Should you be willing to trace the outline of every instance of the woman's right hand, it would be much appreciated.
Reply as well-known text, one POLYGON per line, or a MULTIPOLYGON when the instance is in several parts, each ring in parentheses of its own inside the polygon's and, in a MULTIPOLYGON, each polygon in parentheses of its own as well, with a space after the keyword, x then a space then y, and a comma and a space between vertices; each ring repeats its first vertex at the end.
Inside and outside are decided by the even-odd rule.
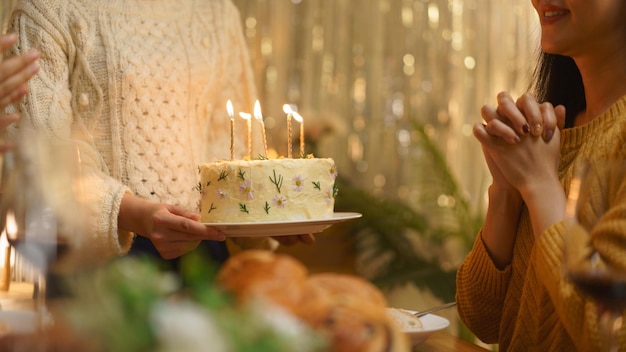
MULTIPOLYGON (((27 81, 35 75, 39 70, 39 66, 37 62, 40 55, 38 52, 33 50, 21 55, 0 61, 0 133, 3 137, 7 127, 18 120, 18 114, 4 114, 4 110, 8 105, 17 101, 23 97, 27 92, 27 81)), ((15 34, 8 34, 0 37, 0 56, 15 43, 17 38, 15 34)), ((0 146, 0 154, 11 148, 11 145, 4 142, 0 146)))
MULTIPOLYGON (((0 110, 4 110, 9 105, 22 98, 27 92, 27 81, 31 78, 39 71, 39 65, 37 61, 40 56, 39 52, 34 49, 23 54, 6 59, 0 62, 0 110)), ((16 34, 8 34, 0 38, 0 53, 4 53, 7 50, 16 42, 17 38, 16 34)))
MULTIPOLYGON (((555 126, 554 134, 540 134, 524 136, 517 142, 512 144, 506 141, 499 132, 495 132, 486 127, 474 129, 474 134, 488 155, 493 165, 500 172, 499 177, 504 178, 510 186, 518 191, 528 208, 535 236, 540 236, 544 229, 563 218, 565 197, 558 175, 558 165, 560 154, 560 130, 556 126, 561 127, 565 116, 565 108, 561 106, 553 107, 548 103, 539 103, 527 94, 521 97, 516 104, 500 104, 496 110, 499 116, 505 116, 510 123, 510 127, 515 125, 512 121, 518 115, 531 121, 550 121, 555 126)), ((510 98, 509 94, 504 94, 505 98, 510 98)))
POLYGON ((511 144, 519 143, 522 137, 529 135, 535 137, 542 136, 545 141, 549 142, 552 138, 557 128, 563 128, 565 117, 565 108, 561 105, 554 107, 549 102, 538 103, 530 93, 525 93, 516 100, 507 92, 500 92, 497 97, 498 106, 495 108, 488 105, 483 106, 480 113, 485 121, 485 129, 490 135, 501 138, 511 144))
POLYGON ((189 252, 197 247, 202 240, 224 241, 226 235, 214 228, 208 227, 199 222, 200 215, 183 207, 169 204, 151 202, 127 193, 123 198, 118 219, 118 227, 122 230, 129 231, 149 238, 163 259, 173 259, 189 252))

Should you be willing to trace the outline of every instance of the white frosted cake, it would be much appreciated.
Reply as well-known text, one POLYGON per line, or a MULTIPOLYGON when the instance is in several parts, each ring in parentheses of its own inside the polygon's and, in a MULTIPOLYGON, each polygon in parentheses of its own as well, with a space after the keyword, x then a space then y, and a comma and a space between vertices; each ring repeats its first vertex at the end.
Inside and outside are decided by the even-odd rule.
POLYGON ((202 222, 259 222, 330 218, 333 214, 336 191, 335 182, 337 172, 334 160, 329 158, 316 158, 310 157, 298 159, 280 159, 221 161, 204 164, 199 167, 200 181, 198 188, 201 194, 200 209, 202 222))

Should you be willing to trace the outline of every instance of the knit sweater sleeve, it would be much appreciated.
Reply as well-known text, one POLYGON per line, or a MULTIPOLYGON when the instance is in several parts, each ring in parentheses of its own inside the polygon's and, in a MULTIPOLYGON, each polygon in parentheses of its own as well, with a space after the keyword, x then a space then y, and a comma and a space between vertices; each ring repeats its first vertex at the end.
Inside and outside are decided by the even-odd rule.
POLYGON ((511 269, 508 265, 503 271, 496 268, 484 245, 481 232, 477 237, 472 249, 458 269, 456 281, 456 296, 459 314, 464 323, 471 329, 478 338, 487 343, 497 343, 499 338, 499 328, 505 296, 511 274, 511 269))
MULTIPOLYGON (((535 270, 540 281, 545 287, 549 294, 556 311, 568 334, 576 346, 581 346, 581 350, 600 350, 602 336, 597 323, 598 319, 596 303, 582 295, 565 278, 563 274, 563 250, 567 235, 567 229, 562 221, 548 228, 542 235, 537 244, 537 249, 533 254, 532 261, 536 263, 536 267, 543 270, 535 270)), ((601 221, 594 228, 591 233, 593 246, 609 264, 626 271, 626 215, 626 182, 612 204, 616 204, 603 217, 601 221)))
MULTIPOLYGON (((564 247, 568 237, 568 229, 564 222, 559 222, 546 229, 536 243, 531 261, 540 282, 546 289, 554 306, 555 311, 573 343, 583 351, 600 350, 603 340, 598 324, 598 311, 596 303, 582 295, 564 276, 564 247)), ((592 160, 604 164, 608 160, 626 160, 626 146, 624 142, 626 135, 626 97, 624 97, 602 118, 598 118, 585 127, 568 131, 570 140, 577 141, 592 135, 597 139, 589 143, 590 149, 584 148, 576 154, 577 160, 592 160), (606 146, 606 152, 598 153, 598 146, 606 146), (592 129, 603 133, 586 133, 585 129, 592 129)), ((591 244, 607 264, 622 270, 626 270, 626 179, 618 184, 612 184, 616 187, 613 192, 607 192, 612 198, 607 202, 611 205, 591 230, 591 244)), ((593 204, 606 201, 596 197, 601 193, 591 193, 589 205, 581 210, 584 218, 589 219, 595 217, 593 204)), ((563 179, 564 185, 570 185, 572 174, 566 174, 563 179)), ((622 327, 620 338, 622 347, 626 340, 626 333, 622 327)))
POLYGON ((56 12, 50 11, 53 7, 35 1, 19 4, 10 23, 10 29, 18 33, 18 41, 14 47, 11 55, 19 54, 36 47, 42 54, 40 60, 41 71, 29 82, 29 93, 15 109, 19 111, 22 117, 20 123, 30 125, 44 136, 72 142, 76 145, 80 156, 85 206, 87 212, 86 237, 82 243, 86 246, 85 251, 89 253, 91 262, 97 262, 128 251, 132 240, 130 233, 117 233, 117 217, 122 197, 129 189, 109 176, 106 165, 92 143, 90 135, 80 115, 76 109, 79 99, 76 95, 78 80, 71 80, 78 72, 82 64, 80 56, 73 43, 73 39, 60 6, 56 8, 56 12))

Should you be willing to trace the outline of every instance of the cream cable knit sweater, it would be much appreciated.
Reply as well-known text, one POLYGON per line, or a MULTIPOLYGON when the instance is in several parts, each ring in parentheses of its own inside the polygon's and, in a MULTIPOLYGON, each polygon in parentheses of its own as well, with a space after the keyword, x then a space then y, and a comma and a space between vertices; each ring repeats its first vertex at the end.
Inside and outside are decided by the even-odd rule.
MULTIPOLYGON (((40 73, 30 82, 30 93, 19 107, 23 120, 49 136, 78 141, 84 172, 91 179, 87 188, 94 220, 90 233, 102 259, 128 251, 132 240, 131 234, 117 232, 117 218, 121 200, 126 191, 146 199, 197 208, 198 194, 194 189, 198 181, 198 164, 230 156, 230 127, 225 106, 229 98, 238 111, 252 111, 255 91, 239 15, 235 6, 227 0, 24 0, 19 2, 10 22, 10 30, 19 32, 19 40, 12 55, 36 48, 42 53, 40 73)), ((246 152, 244 120, 236 118, 236 157, 242 157, 246 152)))

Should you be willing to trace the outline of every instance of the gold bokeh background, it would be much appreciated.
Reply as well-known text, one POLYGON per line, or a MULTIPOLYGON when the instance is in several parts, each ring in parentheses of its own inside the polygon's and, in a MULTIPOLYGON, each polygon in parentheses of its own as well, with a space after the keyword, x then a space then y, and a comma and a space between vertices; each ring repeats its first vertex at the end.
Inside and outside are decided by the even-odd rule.
POLYGON ((240 10, 249 46, 261 103, 267 122, 271 146, 285 146, 286 120, 281 108, 284 103, 295 104, 304 118, 308 137, 314 138, 316 155, 335 158, 342 174, 375 193, 410 200, 415 194, 411 183, 415 172, 428 171, 419 169, 420 151, 412 148, 412 120, 427 124, 430 133, 444 151, 447 159, 466 190, 475 198, 484 193, 486 172, 479 147, 471 135, 472 124, 480 122, 479 108, 486 103, 494 103, 497 92, 505 89, 517 94, 526 90, 536 49, 536 17, 529 0, 299 0, 234 0, 240 10))
MULTIPOLYGON (((472 126, 481 121, 480 109, 483 104, 495 104, 496 93, 508 89, 515 97, 528 89, 537 50, 539 30, 537 18, 529 0, 234 0, 240 11, 268 133, 268 144, 285 156, 287 128, 282 104, 295 104, 305 120, 307 151, 321 157, 332 157, 337 163, 340 174, 353 184, 377 197, 395 199, 434 217, 438 214, 425 208, 420 198, 430 179, 422 176, 431 172, 426 152, 418 141, 420 136, 417 126, 421 126, 441 152, 466 201, 479 215, 486 206, 486 190, 490 180, 480 147, 472 135, 472 126)), ((342 232, 344 228, 339 225, 319 235, 316 248, 296 247, 282 250, 304 260, 312 270, 353 272, 368 277, 369 267, 359 266, 352 240, 355 234, 342 232)), ((430 291, 408 284, 385 291, 390 305, 418 310, 441 303, 441 299, 430 291)), ((414 242, 417 251, 443 257, 439 260, 444 266, 455 268, 470 248, 454 239, 436 244, 419 239, 414 242)), ((442 193, 436 206, 452 207, 462 201, 442 193)), ((454 322, 459 320, 453 309, 439 313, 454 322)), ((462 326, 453 323, 450 329, 455 334, 462 326)), ((449 221, 444 217, 432 221, 449 221)))

